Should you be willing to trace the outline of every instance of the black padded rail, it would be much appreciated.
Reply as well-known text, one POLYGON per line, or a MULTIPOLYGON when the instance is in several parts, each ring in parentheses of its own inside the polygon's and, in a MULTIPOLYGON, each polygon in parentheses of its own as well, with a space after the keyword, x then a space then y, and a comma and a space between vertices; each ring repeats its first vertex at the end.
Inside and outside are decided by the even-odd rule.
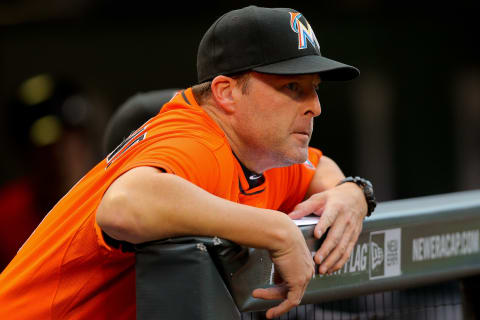
MULTIPOLYGON (((342 269, 329 276, 315 276, 310 283, 300 306, 281 319, 348 319, 371 318, 368 314, 373 305, 368 300, 382 299, 388 302, 381 305, 392 310, 388 315, 402 319, 417 319, 403 314, 401 310, 415 310, 415 299, 411 308, 405 307, 405 301, 409 301, 412 288, 428 288, 440 284, 457 288, 454 280, 480 274, 480 190, 380 203, 373 216, 365 220, 363 230, 350 259, 342 269), (333 306, 343 302, 343 311, 333 306), (395 309, 403 303, 403 308, 395 309), (323 315, 332 314, 330 318, 323 315)), ((253 299, 250 294, 255 288, 271 286, 275 271, 267 251, 241 247, 224 239, 200 237, 163 240, 141 245, 136 247, 137 293, 137 319, 263 319, 263 311, 279 302, 253 299)), ((312 252, 319 248, 321 241, 313 238, 313 226, 303 226, 301 229, 312 252)), ((434 301, 438 290, 432 290, 425 299, 434 301)), ((458 305, 458 303, 439 304, 436 312, 449 305, 458 305)), ((454 294, 460 297, 459 288, 454 294)))

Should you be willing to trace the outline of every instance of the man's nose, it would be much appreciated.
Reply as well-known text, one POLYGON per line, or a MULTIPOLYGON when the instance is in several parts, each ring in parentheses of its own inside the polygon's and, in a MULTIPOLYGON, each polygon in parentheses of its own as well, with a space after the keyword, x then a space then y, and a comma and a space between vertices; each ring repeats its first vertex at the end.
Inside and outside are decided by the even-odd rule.
POLYGON ((309 114, 313 117, 319 116, 321 113, 321 107, 317 92, 316 93, 315 89, 306 102, 307 107, 305 111, 305 115, 309 114))

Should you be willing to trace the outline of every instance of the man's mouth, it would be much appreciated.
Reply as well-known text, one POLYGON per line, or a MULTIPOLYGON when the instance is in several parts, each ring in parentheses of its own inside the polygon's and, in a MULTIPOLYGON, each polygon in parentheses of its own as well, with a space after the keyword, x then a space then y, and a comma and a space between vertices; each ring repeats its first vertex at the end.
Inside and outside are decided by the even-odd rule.
POLYGON ((308 131, 297 131, 293 133, 298 134, 300 134, 305 135, 309 137, 311 136, 311 133, 308 131))

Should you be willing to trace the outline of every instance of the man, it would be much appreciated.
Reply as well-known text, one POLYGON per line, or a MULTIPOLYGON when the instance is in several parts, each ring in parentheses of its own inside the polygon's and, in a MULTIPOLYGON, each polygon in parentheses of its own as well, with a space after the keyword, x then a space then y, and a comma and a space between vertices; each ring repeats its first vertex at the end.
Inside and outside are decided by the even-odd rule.
POLYGON ((344 175, 334 162, 308 146, 313 127, 313 118, 322 112, 315 88, 324 80, 350 80, 358 75, 358 69, 320 56, 318 43, 310 26, 301 14, 291 9, 270 9, 251 6, 230 12, 218 19, 205 34, 200 44, 197 61, 199 85, 180 92, 154 117, 133 133, 89 173, 54 207, 0 277, 0 315, 21 314, 20 318, 135 318, 134 254, 119 249, 147 241, 187 235, 218 236, 245 246, 268 249, 283 282, 275 287, 255 290, 252 294, 255 298, 284 300, 266 312, 268 318, 279 316, 299 304, 314 271, 314 260, 322 273, 336 271, 346 262, 361 230, 363 217, 374 208, 371 195, 363 192, 364 182, 342 183, 344 175), (318 238, 329 229, 326 239, 313 260, 300 231, 290 218, 299 218, 313 212, 322 216, 314 232, 318 238))

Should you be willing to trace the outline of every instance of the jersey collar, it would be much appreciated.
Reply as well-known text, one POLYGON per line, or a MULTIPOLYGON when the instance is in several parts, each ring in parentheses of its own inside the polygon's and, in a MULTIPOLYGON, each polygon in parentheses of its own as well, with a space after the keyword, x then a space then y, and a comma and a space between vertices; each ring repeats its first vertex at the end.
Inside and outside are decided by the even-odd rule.
MULTIPOLYGON (((248 188, 249 190, 257 187, 262 185, 265 181, 265 176, 261 173, 257 173, 249 169, 241 162, 233 151, 232 152, 233 154, 240 165, 242 169, 243 174, 248 184, 248 188)), ((242 187, 240 181, 240 187, 241 191, 244 191, 242 187)))

